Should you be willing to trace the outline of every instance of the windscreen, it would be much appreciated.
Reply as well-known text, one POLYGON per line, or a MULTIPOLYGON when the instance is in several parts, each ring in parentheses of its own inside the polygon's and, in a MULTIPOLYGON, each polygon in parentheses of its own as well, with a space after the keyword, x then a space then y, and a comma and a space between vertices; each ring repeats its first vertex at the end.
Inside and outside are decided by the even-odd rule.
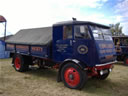
POLYGON ((93 33, 94 39, 97 40, 107 40, 111 41, 112 40, 112 36, 110 30, 110 29, 96 26, 90 26, 93 33))

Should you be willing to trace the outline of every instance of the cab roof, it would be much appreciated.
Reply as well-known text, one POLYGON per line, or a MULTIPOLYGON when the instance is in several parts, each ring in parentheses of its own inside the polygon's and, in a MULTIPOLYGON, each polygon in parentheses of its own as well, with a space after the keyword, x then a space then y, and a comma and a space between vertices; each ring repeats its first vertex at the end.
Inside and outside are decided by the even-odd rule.
POLYGON ((105 25, 92 22, 88 21, 81 21, 74 20, 70 21, 65 21, 56 23, 52 26, 56 26, 69 25, 76 25, 83 24, 94 25, 106 28, 110 28, 110 27, 105 25))

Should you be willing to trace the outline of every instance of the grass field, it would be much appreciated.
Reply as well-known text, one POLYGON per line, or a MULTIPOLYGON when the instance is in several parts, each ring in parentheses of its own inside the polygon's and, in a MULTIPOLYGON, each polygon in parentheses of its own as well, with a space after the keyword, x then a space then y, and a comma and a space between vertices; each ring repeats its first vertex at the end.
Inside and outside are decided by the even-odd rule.
POLYGON ((116 64, 115 65, 113 70, 107 79, 103 81, 101 81, 93 79, 90 78, 82 90, 73 90, 65 87, 63 83, 57 83, 56 80, 57 75, 57 71, 52 69, 36 70, 34 69, 24 73, 16 72, 12 66, 11 65, 11 59, 4 59, 0 60, 0 96, 128 96, 128 67, 120 63, 116 64))

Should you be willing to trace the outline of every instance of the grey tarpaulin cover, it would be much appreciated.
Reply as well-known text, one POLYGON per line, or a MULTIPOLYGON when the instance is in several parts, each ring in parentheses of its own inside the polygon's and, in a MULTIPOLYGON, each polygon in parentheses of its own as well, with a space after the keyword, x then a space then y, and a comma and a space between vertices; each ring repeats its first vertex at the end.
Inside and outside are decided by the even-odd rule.
POLYGON ((21 30, 13 36, 7 40, 5 41, 8 43, 21 44, 36 45, 45 45, 49 44, 52 40, 52 27, 47 27, 43 28, 40 28, 26 29, 21 30))

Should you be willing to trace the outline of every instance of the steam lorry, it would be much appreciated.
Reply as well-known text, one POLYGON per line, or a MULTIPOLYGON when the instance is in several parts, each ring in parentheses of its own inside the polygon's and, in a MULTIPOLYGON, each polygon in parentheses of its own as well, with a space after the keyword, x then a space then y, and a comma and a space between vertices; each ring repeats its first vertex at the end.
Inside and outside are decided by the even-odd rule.
POLYGON ((81 89, 87 81, 88 76, 89 77, 95 77, 100 80, 103 80, 107 78, 112 70, 113 66, 113 65, 116 61, 116 55, 115 48, 110 31, 108 26, 87 21, 82 21, 72 20, 74 21, 69 21, 59 22, 55 24, 54 23, 52 27, 36 28, 28 29, 23 29, 7 40, 6 41, 6 50, 11 52, 13 56, 12 60, 12 64, 16 71, 23 72, 28 70, 30 66, 36 64, 41 68, 47 67, 52 68, 57 68, 58 70, 57 80, 58 82, 63 81, 64 85, 69 88, 74 89, 81 89))

